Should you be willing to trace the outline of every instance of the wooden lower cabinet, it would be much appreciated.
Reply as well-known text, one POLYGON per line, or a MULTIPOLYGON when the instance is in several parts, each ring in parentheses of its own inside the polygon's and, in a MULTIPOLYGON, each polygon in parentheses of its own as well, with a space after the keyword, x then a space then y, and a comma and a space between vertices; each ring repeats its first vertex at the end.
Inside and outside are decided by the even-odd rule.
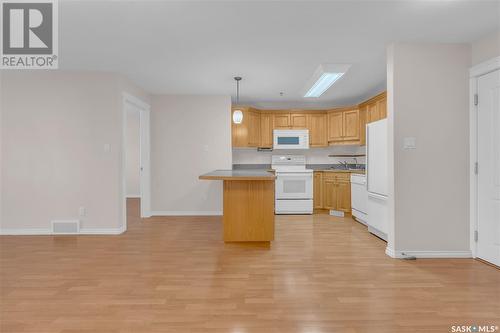
POLYGON ((323 207, 323 173, 321 172, 314 172, 313 185, 313 208, 316 209, 322 209, 323 207))
POLYGON ((350 173, 342 172, 329 172, 316 171, 314 174, 314 185, 313 195, 314 209, 324 209, 341 211, 347 213, 351 213, 351 194, 350 173))
POLYGON ((350 181, 340 180, 336 182, 336 210, 342 211, 345 212, 351 212, 351 186, 350 181))
POLYGON ((337 192, 336 183, 334 179, 328 179, 328 178, 323 180, 323 207, 321 208, 332 210, 336 210, 337 194, 337 192))

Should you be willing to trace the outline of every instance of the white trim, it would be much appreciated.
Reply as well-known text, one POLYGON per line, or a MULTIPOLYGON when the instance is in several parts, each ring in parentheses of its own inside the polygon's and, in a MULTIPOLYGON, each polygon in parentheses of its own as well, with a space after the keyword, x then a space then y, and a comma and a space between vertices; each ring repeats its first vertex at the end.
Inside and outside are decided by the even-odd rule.
POLYGON ((126 198, 129 199, 134 199, 141 198, 141 195, 139 194, 133 194, 129 195, 126 195, 126 198))
POLYGON ((473 258, 471 251, 396 251, 387 247, 386 248, 385 253, 389 256, 396 259, 403 259, 409 257, 422 258, 473 258))
POLYGON ((141 218, 146 218, 151 216, 151 182, 150 143, 150 108, 141 110, 140 115, 140 162, 141 166, 140 181, 140 195, 141 199, 140 206, 140 214, 141 218))
POLYGON ((127 139, 127 110, 126 105, 129 104, 134 106, 140 110, 140 131, 141 169, 140 195, 141 201, 140 213, 141 217, 151 217, 150 208, 150 136, 150 105, 144 102, 138 98, 126 92, 122 92, 122 150, 122 158, 121 179, 122 187, 121 191, 122 205, 122 222, 126 231, 127 225, 126 202, 127 199, 126 188, 126 157, 127 139))
POLYGON ((118 228, 82 228, 79 233, 71 234, 63 234, 55 233, 50 229, 38 229, 34 228, 20 229, 0 229, 0 235, 5 236, 22 236, 37 235, 60 236, 69 236, 92 235, 118 235, 123 233, 126 231, 126 227, 125 226, 118 228))
POLYGON ((150 105, 136 97, 126 92, 122 92, 122 94, 123 100, 128 102, 132 104, 141 109, 148 110, 150 110, 150 105))
POLYGON ((151 216, 223 216, 222 211, 151 211, 151 216))
POLYGON ((477 176, 474 170, 477 159, 477 106, 474 105, 474 96, 477 92, 477 83, 478 77, 500 69, 500 56, 471 67, 469 71, 470 76, 469 111, 469 147, 470 151, 469 158, 469 167, 470 209, 469 226, 470 224, 470 246, 471 256, 475 258, 477 251, 477 244, 474 239, 474 233, 477 229, 478 224, 477 215, 477 202, 478 198, 477 187, 477 176))
POLYGON ((487 74, 500 68, 500 56, 494 58, 481 63, 474 66, 469 69, 469 74, 470 78, 475 78, 479 76, 487 74))
POLYGON ((392 258, 396 258, 396 255, 394 249, 390 248, 388 247, 390 246, 387 246, 385 251, 386 255, 387 255, 392 258))

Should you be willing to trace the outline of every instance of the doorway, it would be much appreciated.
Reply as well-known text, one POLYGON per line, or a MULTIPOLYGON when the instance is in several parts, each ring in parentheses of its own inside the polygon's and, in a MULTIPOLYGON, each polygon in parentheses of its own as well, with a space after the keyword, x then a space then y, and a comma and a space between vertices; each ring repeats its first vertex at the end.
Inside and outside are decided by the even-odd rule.
POLYGON ((122 171, 123 215, 124 225, 127 226, 127 199, 140 200, 140 218, 151 217, 150 200, 150 106, 146 103, 135 97, 127 93, 123 93, 123 144, 122 171))
POLYGON ((471 78, 472 95, 474 114, 470 124, 476 126, 475 136, 471 136, 471 141, 474 140, 474 147, 471 145, 471 159, 474 158, 473 167, 474 187, 471 186, 471 200, 474 200, 471 211, 474 215, 472 220, 474 224, 472 250, 476 257, 500 267, 500 58, 489 67, 485 64, 482 65, 484 69, 476 72, 475 76, 471 78))

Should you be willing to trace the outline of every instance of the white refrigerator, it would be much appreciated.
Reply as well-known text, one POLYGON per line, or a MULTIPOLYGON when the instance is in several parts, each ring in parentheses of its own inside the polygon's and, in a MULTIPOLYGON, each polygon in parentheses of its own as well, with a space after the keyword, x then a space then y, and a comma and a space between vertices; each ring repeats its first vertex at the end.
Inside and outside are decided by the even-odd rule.
POLYGON ((367 168, 366 169, 366 183, 368 195, 367 212, 367 223, 369 231, 379 237, 387 241, 388 221, 388 210, 387 203, 388 189, 387 152, 388 148, 387 131, 387 118, 368 124, 366 136, 367 140, 366 149, 367 168))

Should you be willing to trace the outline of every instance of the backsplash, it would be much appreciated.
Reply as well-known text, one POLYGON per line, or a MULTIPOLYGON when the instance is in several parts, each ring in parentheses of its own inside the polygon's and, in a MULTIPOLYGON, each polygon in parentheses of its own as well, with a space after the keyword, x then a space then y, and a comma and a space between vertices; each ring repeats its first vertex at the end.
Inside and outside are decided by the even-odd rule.
MULTIPOLYGON (((304 155, 306 156, 307 164, 338 164, 339 162, 346 161, 349 163, 354 163, 353 158, 345 157, 328 157, 328 155, 335 154, 365 154, 365 146, 330 146, 332 147, 318 148, 314 148, 307 150, 287 150, 265 151, 257 151, 256 149, 244 148, 234 148, 232 152, 233 164, 271 164, 271 155, 283 155, 287 154, 304 155)), ((357 157, 358 164, 365 164, 365 157, 357 157)))

